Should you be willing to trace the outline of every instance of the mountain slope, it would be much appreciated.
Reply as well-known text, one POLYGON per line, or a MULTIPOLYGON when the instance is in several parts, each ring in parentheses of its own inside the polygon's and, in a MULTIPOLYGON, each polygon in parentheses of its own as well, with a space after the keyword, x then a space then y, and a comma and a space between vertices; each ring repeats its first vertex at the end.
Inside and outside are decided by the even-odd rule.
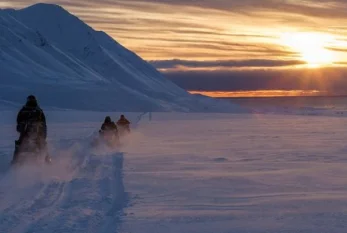
POLYGON ((112 111, 202 111, 210 110, 217 111, 235 111, 234 106, 227 104, 220 105, 214 101, 207 100, 191 95, 165 78, 154 68, 135 54, 122 46, 105 33, 96 31, 82 21, 59 6, 47 4, 37 4, 21 10, 0 10, 0 35, 5 35, 0 37, 0 67, 1 71, 0 98, 7 101, 22 102, 26 95, 33 93, 38 96, 42 105, 64 108, 112 111))

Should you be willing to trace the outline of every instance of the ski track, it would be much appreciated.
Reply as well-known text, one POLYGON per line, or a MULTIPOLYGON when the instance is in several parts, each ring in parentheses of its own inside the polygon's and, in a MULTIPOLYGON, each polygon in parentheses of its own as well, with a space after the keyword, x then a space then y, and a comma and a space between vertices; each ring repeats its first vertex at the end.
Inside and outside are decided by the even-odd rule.
MULTIPOLYGON (((89 149, 84 147, 78 149, 74 148, 76 142, 70 142, 70 148, 73 148, 72 164, 70 168, 72 176, 71 180, 66 180, 57 178, 46 181, 38 181, 28 187, 23 195, 4 208, 0 204, 0 232, 13 233, 35 233, 64 232, 73 233, 77 232, 90 233, 94 232, 109 233, 116 233, 121 222, 122 210, 127 204, 128 198, 123 183, 123 153, 112 153, 105 155, 99 155, 91 153, 89 149)), ((0 178, 0 188, 2 188, 5 176, 9 174, 2 174, 0 178)), ((2 193, 0 189, 0 199, 2 193)))

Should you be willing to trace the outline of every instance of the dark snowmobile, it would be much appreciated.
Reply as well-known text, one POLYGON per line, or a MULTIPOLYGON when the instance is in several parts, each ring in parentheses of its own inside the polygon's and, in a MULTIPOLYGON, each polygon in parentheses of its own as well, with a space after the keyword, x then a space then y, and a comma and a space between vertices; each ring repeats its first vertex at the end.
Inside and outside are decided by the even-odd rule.
POLYGON ((35 139, 31 138, 27 138, 26 140, 21 143, 17 139, 15 142, 16 158, 12 161, 12 165, 34 164, 42 164, 44 163, 49 164, 52 162, 48 152, 48 149, 46 143, 42 143, 35 139))
POLYGON ((118 135, 111 131, 107 131, 101 130, 99 132, 99 136, 98 145, 103 144, 111 148, 114 148, 118 146, 119 144, 119 140, 118 135))

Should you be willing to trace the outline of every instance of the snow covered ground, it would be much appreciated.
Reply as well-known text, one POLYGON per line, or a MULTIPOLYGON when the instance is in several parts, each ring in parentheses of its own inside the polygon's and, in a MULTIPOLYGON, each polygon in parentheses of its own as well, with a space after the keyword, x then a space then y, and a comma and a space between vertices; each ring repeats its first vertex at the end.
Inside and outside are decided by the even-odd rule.
MULTIPOLYGON (((119 151, 92 151, 87 144, 89 136, 99 127, 105 115, 110 114, 114 120, 120 113, 48 111, 47 116, 49 123, 49 143, 55 164, 49 168, 28 168, 18 171, 6 171, 13 149, 13 141, 16 137, 13 120, 14 111, 2 111, 0 117, 2 132, 0 136, 0 232, 22 233, 27 232, 92 232, 191 233, 195 232, 218 233, 230 232, 245 233, 314 232, 345 233, 347 228, 347 142, 346 117, 246 114, 207 114, 153 113, 151 122, 147 114, 142 119, 119 151)), ((126 114, 134 123, 140 113, 126 114)))

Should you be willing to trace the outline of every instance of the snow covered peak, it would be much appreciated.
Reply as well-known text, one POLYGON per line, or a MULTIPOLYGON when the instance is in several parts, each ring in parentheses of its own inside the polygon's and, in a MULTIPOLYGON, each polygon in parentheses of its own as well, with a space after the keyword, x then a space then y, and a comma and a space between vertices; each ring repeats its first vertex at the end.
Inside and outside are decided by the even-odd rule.
POLYGON ((68 13, 67 9, 66 11, 62 6, 55 4, 41 3, 37 3, 21 10, 22 11, 30 11, 34 13, 40 13, 44 12, 51 13, 68 13))
POLYGON ((80 49, 88 45, 93 38, 92 33, 93 35, 94 30, 77 17, 71 14, 63 8, 57 5, 40 3, 29 7, 24 9, 17 12, 17 16, 21 21, 25 23, 32 28, 39 31, 50 41, 54 44, 65 49, 80 49))

